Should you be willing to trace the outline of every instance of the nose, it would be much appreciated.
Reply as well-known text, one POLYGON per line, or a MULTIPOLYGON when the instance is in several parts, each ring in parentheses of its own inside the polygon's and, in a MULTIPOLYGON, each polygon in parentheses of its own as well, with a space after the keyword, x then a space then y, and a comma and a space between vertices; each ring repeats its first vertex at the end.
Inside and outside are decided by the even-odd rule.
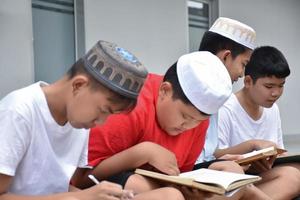
POLYGON ((273 97, 277 97, 281 95, 282 93, 282 89, 281 88, 277 88, 273 90, 272 89, 271 96, 273 97))

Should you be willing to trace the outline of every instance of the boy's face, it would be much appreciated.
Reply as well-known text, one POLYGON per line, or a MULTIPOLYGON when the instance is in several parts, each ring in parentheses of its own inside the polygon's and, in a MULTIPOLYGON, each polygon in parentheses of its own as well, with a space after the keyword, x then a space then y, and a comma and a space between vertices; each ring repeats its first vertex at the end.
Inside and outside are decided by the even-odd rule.
POLYGON ((172 97, 173 94, 171 84, 167 82, 163 82, 160 87, 159 95, 156 106, 156 116, 159 124, 161 128, 169 134, 174 136, 179 134, 187 130, 194 128, 200 124, 204 120, 208 119, 208 116, 201 114, 193 105, 189 104, 188 105, 184 103, 178 99, 174 100, 172 97))
POLYGON ((249 92, 250 97, 256 104, 267 108, 272 107, 273 104, 279 99, 283 92, 285 82, 285 78, 276 78, 275 76, 259 78, 256 81, 253 85, 253 81, 250 76, 246 76, 245 79, 245 87, 249 92))
POLYGON ((91 89, 90 85, 85 82, 78 82, 73 84, 73 89, 72 96, 67 106, 66 113, 67 111, 67 118, 71 125, 76 128, 83 128, 88 129, 100 124, 104 123, 107 118, 110 114, 118 113, 125 109, 128 105, 124 105, 113 103, 114 93, 107 89, 103 87, 95 89, 91 89))
POLYGON ((248 49, 243 53, 238 55, 234 58, 232 56, 231 51, 228 50, 224 51, 224 54, 222 58, 221 59, 223 63, 226 67, 230 75, 232 82, 233 83, 237 81, 238 81, 238 79, 244 76, 244 72, 246 64, 249 62, 250 57, 252 53, 252 50, 248 49))

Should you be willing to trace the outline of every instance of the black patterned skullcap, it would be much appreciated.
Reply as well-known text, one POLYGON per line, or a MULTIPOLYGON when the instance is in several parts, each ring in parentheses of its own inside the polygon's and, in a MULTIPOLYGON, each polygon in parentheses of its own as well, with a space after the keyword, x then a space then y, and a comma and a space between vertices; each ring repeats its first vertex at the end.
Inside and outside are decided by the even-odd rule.
POLYGON ((130 98, 136 99, 142 87, 146 77, 148 73, 146 69, 134 55, 125 49, 116 45, 116 44, 105 41, 98 41, 95 46, 93 46, 83 58, 84 60, 85 66, 89 73, 97 80, 110 89, 117 93, 130 98))

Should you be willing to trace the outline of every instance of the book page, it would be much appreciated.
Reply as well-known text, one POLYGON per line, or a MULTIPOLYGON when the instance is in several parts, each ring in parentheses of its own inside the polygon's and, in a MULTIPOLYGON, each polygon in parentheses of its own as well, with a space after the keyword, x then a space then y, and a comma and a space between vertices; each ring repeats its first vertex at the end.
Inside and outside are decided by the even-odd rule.
POLYGON ((216 184, 221 186, 225 189, 226 189, 230 186, 229 185, 235 182, 241 180, 250 179, 254 178, 255 180, 258 176, 249 175, 233 173, 208 169, 204 168, 200 169, 188 172, 182 173, 178 176, 186 178, 192 178, 196 181, 202 183, 216 184))

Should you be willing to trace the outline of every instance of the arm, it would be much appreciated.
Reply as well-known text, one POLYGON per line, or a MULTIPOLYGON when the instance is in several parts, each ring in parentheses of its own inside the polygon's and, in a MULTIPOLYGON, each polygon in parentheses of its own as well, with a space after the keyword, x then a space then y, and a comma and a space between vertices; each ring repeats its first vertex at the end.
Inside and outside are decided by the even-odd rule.
POLYGON ((11 193, 7 192, 8 188, 12 181, 13 177, 1 174, 0 175, 0 200, 54 200, 52 199, 61 200, 100 200, 121 199, 123 193, 124 193, 120 185, 115 184, 107 182, 101 182, 100 184, 86 190, 79 191, 75 192, 69 192, 49 195, 39 196, 32 196, 18 195, 11 193))
POLYGON ((85 188, 94 184, 88 179, 88 175, 92 174, 100 180, 104 179, 115 174, 119 173, 123 171, 131 170, 139 167, 145 164, 149 164, 159 170, 167 174, 174 175, 179 174, 179 170, 177 166, 176 156, 173 153, 157 144, 150 142, 142 142, 132 147, 118 153, 106 159, 97 165, 94 169, 84 170, 80 170, 76 172, 74 176, 73 183, 77 186, 81 188, 85 188))
POLYGON ((218 158, 226 154, 244 154, 252 151, 261 149, 266 148, 272 146, 277 146, 276 144, 270 141, 264 140, 248 140, 237 145, 223 149, 217 149, 215 152, 215 156, 218 158))

